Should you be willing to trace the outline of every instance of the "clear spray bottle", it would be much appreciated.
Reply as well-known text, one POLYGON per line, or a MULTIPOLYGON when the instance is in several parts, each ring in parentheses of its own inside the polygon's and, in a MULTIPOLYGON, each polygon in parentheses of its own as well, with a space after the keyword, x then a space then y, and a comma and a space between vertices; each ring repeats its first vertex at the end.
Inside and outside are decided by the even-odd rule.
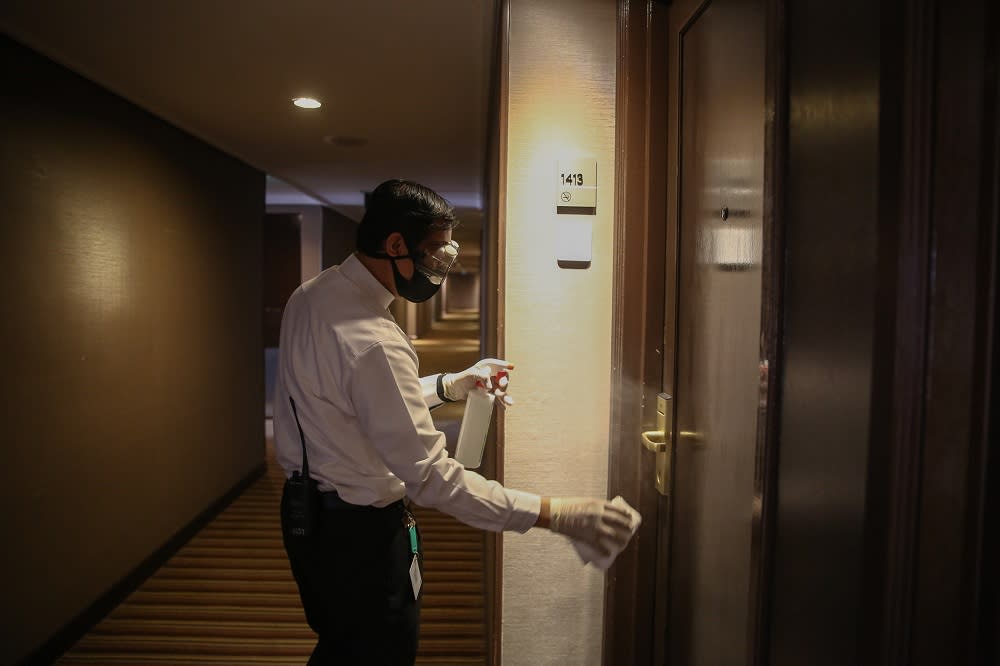
POLYGON ((472 469, 478 468, 481 464, 494 406, 495 395, 486 389, 482 382, 478 381, 475 388, 470 391, 466 399, 466 404, 456 447, 455 459, 467 468, 472 469))

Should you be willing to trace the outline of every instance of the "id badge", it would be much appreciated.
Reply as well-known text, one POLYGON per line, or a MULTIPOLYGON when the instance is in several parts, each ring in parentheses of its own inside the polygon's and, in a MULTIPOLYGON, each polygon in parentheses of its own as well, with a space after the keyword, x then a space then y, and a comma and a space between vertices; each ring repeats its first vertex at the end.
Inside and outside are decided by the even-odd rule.
POLYGON ((421 587, 422 587, 422 578, 419 563, 419 550, 416 523, 412 515, 407 510, 406 514, 404 524, 408 532, 411 552, 413 556, 411 562, 409 573, 414 596, 414 600, 418 600, 421 587))
POLYGON ((419 599, 419 595, 422 584, 422 578, 419 565, 418 556, 414 555, 411 564, 409 572, 415 600, 419 599))

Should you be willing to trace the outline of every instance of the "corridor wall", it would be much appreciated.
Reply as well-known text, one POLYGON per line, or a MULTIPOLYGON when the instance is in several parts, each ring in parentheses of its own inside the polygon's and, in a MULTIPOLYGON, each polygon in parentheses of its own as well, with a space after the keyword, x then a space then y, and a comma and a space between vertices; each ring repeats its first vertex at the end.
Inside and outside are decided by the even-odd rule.
MULTIPOLYGON (((516 366, 512 387, 518 404, 505 417, 504 485, 549 495, 605 496, 607 491, 610 406, 616 54, 616 3, 612 0, 510 0, 509 55, 506 74, 506 174, 505 213, 501 234, 504 242, 503 351, 516 366), (558 215, 555 209, 557 161, 574 158, 596 159, 598 179, 596 215, 558 215), (559 268, 555 248, 561 223, 593 228, 593 260, 588 268, 559 268)), ((583 567, 565 538, 535 529, 524 535, 505 535, 503 547, 503 662, 504 666, 595 665, 602 663, 603 572, 583 567)))
POLYGON ((319 274, 324 269, 323 254, 323 227, 324 207, 317 205, 266 205, 266 213, 295 213, 300 215, 301 223, 300 229, 301 237, 301 282, 305 282, 319 274))
POLYGON ((0 540, 4 544, 0 580, 4 595, 0 663, 15 663, 37 650, 211 505, 263 464, 260 278, 264 175, 5 37, 0 37, 0 200, 0 258, 5 278, 0 285, 5 312, 0 334, 4 373, 2 395, 3 445, 0 449, 0 540))

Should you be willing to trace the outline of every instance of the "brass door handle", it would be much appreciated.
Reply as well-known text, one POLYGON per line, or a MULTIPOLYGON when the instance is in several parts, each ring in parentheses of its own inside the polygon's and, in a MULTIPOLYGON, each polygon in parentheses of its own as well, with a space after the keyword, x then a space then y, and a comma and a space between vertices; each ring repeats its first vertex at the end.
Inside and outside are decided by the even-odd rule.
POLYGON ((665 453, 669 450, 669 446, 666 440, 666 436, 664 431, 646 431, 641 433, 641 439, 644 446, 647 450, 656 453, 665 453))
POLYGON ((657 409, 656 422, 657 430, 645 431, 641 432, 641 440, 644 448, 655 454, 656 470, 656 489, 661 495, 669 496, 671 484, 671 471, 670 464, 673 427, 672 398, 668 394, 660 393, 657 397, 657 409))

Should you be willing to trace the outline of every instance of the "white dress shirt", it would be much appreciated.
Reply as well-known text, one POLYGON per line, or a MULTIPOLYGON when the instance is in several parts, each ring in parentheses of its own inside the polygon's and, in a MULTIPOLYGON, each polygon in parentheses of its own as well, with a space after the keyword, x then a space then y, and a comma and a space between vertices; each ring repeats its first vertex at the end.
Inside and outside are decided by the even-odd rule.
POLYGON ((434 377, 419 379, 416 350, 387 310, 394 297, 353 254, 341 265, 326 270, 297 289, 287 303, 281 324, 279 361, 274 400, 274 430, 276 457, 288 476, 301 467, 301 442, 288 397, 293 397, 306 442, 311 477, 317 480, 322 491, 334 490, 349 504, 385 506, 406 496, 418 505, 436 508, 472 526, 493 531, 512 530, 524 533, 535 524, 540 510, 540 496, 506 488, 469 470, 447 455, 445 435, 435 429, 428 407, 439 403, 434 377))

